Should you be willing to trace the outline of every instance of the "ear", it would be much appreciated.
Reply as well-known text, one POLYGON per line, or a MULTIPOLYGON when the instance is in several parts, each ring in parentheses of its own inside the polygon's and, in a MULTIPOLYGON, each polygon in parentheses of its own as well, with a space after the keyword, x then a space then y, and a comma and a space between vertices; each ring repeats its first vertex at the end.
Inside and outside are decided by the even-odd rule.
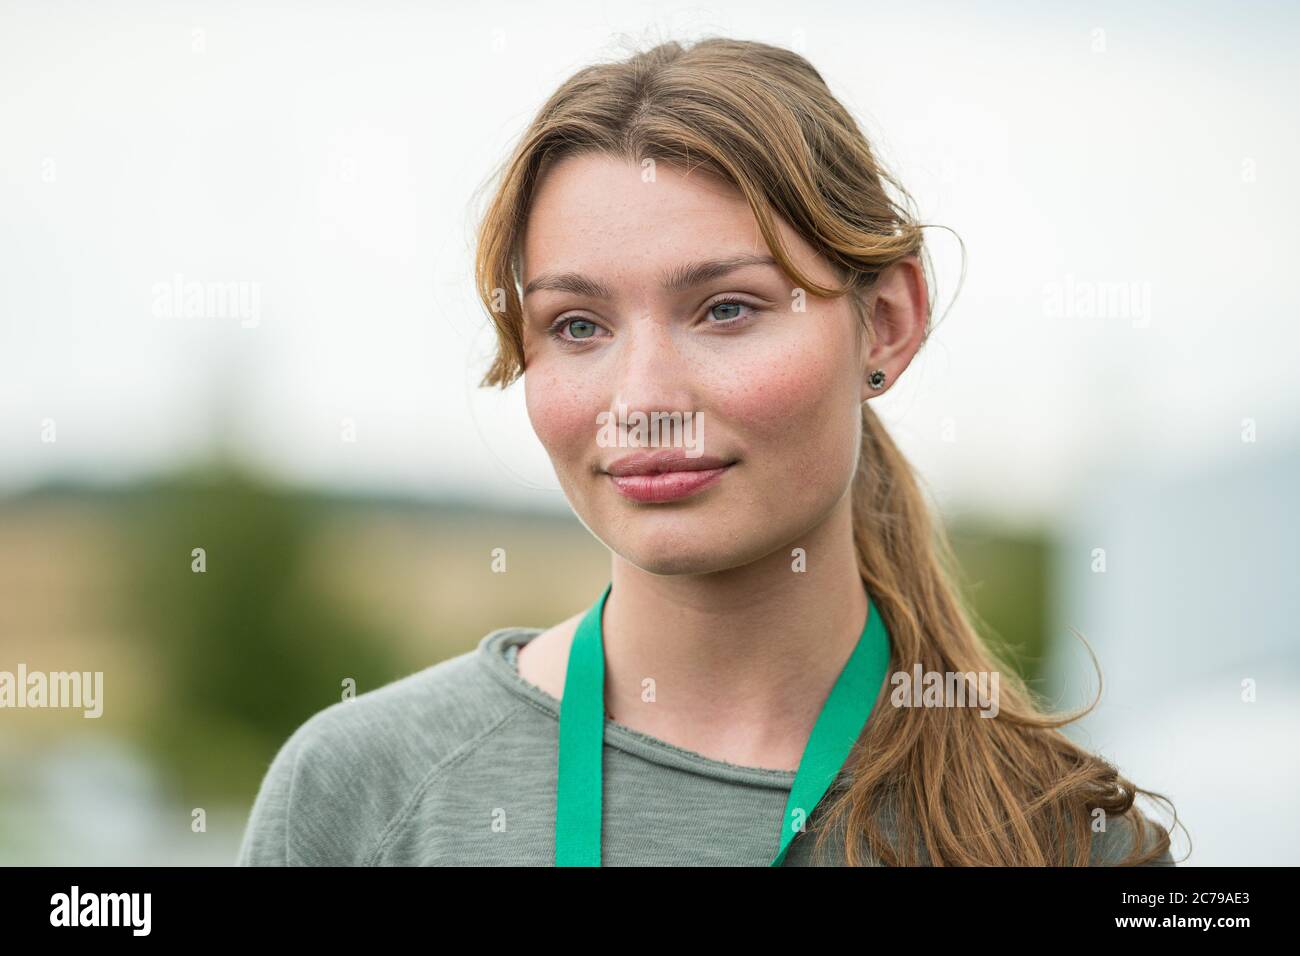
POLYGON ((872 291, 869 316, 872 330, 872 345, 866 354, 862 375, 862 399, 866 400, 882 394, 892 387, 910 363, 926 336, 929 309, 928 292, 923 269, 918 255, 909 255, 883 270, 877 278, 872 291), (875 369, 883 369, 887 376, 882 389, 872 389, 867 379, 875 369))

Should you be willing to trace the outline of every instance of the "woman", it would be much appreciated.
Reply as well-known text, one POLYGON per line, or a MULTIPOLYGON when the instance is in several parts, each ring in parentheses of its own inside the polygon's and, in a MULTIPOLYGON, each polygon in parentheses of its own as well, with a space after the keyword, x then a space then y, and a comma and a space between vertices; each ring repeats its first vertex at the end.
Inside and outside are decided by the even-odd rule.
POLYGON ((505 628, 483 637, 477 650, 316 714, 281 749, 259 793, 240 856, 242 863, 464 863, 829 865, 1002 865, 1171 864, 1168 832, 1138 812, 1135 786, 1057 729, 1077 716, 1044 716, 1012 672, 1001 670, 973 629, 945 572, 952 556, 904 460, 869 405, 900 377, 925 339, 931 319, 921 230, 900 187, 880 168, 858 127, 805 58, 766 44, 712 38, 689 47, 669 42, 619 63, 591 66, 575 74, 545 104, 502 169, 480 229, 476 277, 500 344, 483 384, 506 386, 523 374, 528 412, 576 515, 611 551, 610 583, 591 605, 549 629, 505 628))

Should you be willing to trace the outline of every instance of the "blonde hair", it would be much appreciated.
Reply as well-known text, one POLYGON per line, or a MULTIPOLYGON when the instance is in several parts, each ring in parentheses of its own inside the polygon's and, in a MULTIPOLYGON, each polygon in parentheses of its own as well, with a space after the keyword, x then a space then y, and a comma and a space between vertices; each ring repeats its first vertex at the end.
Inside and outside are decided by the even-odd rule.
MULTIPOLYGON (((833 828, 842 831, 847 865, 931 863, 937 865, 1084 865, 1089 862, 1091 816, 1098 809, 1132 827, 1133 843, 1122 864, 1149 863, 1169 850, 1169 831, 1147 819, 1133 804, 1137 793, 1167 799, 1134 786, 1106 761, 1071 742, 1058 728, 1091 711, 1055 716, 1037 710, 1030 689, 980 639, 950 577, 960 572, 943 527, 932 522, 916 476, 867 402, 863 404, 860 463, 852 487, 854 538, 861 577, 892 638, 891 671, 1001 672, 998 718, 989 720, 970 707, 884 707, 885 689, 845 769, 846 781, 813 813, 819 853, 833 828), (915 840, 890 841, 889 827, 915 840)), ((807 59, 791 51, 757 42, 711 37, 688 46, 669 41, 618 62, 591 65, 575 73, 546 101, 500 170, 477 234, 476 283, 497 334, 497 353, 480 385, 507 387, 523 373, 525 363, 518 250, 536 182, 545 165, 567 155, 597 153, 639 164, 648 159, 707 171, 735 185, 747 200, 771 252, 796 286, 826 297, 848 294, 870 337, 869 296, 881 271, 913 254, 929 262, 910 196, 878 163, 864 135, 807 59), (800 273, 780 242, 776 214, 830 262, 844 284, 826 288, 800 273)))

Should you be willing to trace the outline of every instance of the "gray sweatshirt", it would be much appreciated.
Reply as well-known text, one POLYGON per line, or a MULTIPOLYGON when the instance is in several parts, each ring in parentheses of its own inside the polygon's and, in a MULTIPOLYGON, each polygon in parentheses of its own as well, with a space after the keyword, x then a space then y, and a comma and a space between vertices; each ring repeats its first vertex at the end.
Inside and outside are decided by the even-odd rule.
MULTIPOLYGON (((520 677, 513 663, 517 647, 542 632, 538 628, 497 629, 482 638, 476 649, 322 710, 300 725, 274 757, 256 796, 238 855, 238 865, 430 866, 435 865, 553 865, 559 700, 520 677)), ((794 772, 740 766, 708 758, 606 719, 603 771, 602 865, 769 866, 779 847, 779 831, 794 772)), ((1127 851, 1132 835, 1122 820, 1093 837, 1093 863, 1113 862, 1127 851)), ((837 865, 839 841, 820 862, 812 853, 815 833, 797 834, 784 861, 786 866, 837 865)), ((885 833, 896 838, 883 817, 885 833)), ((821 819, 815 810, 809 828, 821 819)), ((1160 863, 1173 865, 1167 853, 1160 863)))

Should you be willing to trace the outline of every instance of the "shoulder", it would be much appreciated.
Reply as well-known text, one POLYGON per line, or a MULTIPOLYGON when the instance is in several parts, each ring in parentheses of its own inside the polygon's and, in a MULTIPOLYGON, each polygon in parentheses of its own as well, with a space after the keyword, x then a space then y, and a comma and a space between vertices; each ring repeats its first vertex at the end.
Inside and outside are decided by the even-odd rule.
MULTIPOLYGON (((1166 833, 1163 828, 1134 808, 1126 814, 1106 816, 1104 824, 1106 829, 1093 832, 1089 863, 1093 866, 1118 866, 1134 849, 1137 843, 1139 822, 1137 818, 1141 815, 1142 846, 1145 851, 1154 848, 1166 833)), ((1145 865, 1156 866, 1175 866, 1170 850, 1166 847, 1162 854, 1145 865)))
POLYGON ((557 700, 562 698, 570 647, 578 626, 586 612, 582 611, 536 635, 518 648, 517 667, 519 675, 529 683, 540 688, 557 700))
POLYGON ((480 647, 321 710, 301 724, 277 751, 261 783, 239 848, 238 865, 362 865, 380 841, 387 827, 440 766, 484 738, 525 705, 507 691, 483 663, 482 647, 500 631, 494 631, 482 639, 480 647))

